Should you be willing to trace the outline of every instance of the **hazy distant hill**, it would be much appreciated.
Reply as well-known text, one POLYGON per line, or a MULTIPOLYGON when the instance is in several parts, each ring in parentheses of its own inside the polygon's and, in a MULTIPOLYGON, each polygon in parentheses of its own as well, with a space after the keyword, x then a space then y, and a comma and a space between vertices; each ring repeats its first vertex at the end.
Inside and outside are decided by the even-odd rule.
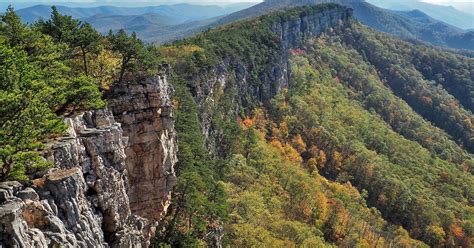
POLYGON ((99 32, 104 33, 108 32, 110 30, 116 30, 123 29, 131 31, 140 32, 147 29, 153 29, 162 27, 166 26, 175 25, 182 22, 178 19, 173 17, 167 16, 161 14, 147 13, 149 14, 137 15, 114 15, 98 14, 81 20, 89 23, 96 28, 99 32))
POLYGON ((474 40, 472 34, 461 29, 445 23, 433 18, 418 10, 408 11, 391 11, 377 7, 368 3, 351 3, 350 5, 354 10, 355 17, 363 23, 380 31, 393 34, 406 39, 416 39, 440 46, 462 49, 474 50, 474 40))
MULTIPOLYGON (((161 42, 183 37, 187 34, 191 34, 190 30, 194 30, 198 27, 203 27, 215 22, 219 18, 226 15, 250 7, 256 3, 238 3, 223 6, 213 5, 201 5, 187 4, 165 5, 145 7, 123 7, 107 6, 84 8, 75 8, 63 6, 57 6, 60 13, 71 16, 89 23, 100 32, 105 33, 111 30, 115 31, 120 29, 124 29, 128 32, 136 32, 140 38, 147 42, 161 42)), ((24 22, 32 23, 40 19, 49 19, 51 11, 51 6, 47 5, 37 5, 16 11, 20 15, 24 22)))
POLYGON ((438 5, 417 1, 405 1, 383 0, 367 0, 368 2, 380 7, 393 10, 398 10, 407 11, 416 9, 422 11, 432 17, 442 21, 460 28, 465 29, 474 28, 474 13, 467 11, 462 11, 455 8, 451 6, 446 6, 438 5))
MULTIPOLYGON (((83 19, 98 15, 102 18, 107 15, 109 20, 114 16, 136 16, 146 14, 157 14, 171 18, 175 21, 180 22, 192 21, 206 19, 224 15, 249 7, 253 4, 249 3, 247 4, 238 4, 225 6, 209 5, 180 4, 172 5, 165 5, 145 7, 132 7, 134 8, 122 7, 107 6, 84 8, 74 8, 62 6, 57 6, 58 10, 65 15, 69 15, 77 19, 83 19)), ((17 10, 18 15, 22 17, 23 21, 31 23, 40 19, 48 19, 52 8, 48 5, 37 5, 35 6, 17 10)), ((121 21, 120 19, 116 21, 121 21)))

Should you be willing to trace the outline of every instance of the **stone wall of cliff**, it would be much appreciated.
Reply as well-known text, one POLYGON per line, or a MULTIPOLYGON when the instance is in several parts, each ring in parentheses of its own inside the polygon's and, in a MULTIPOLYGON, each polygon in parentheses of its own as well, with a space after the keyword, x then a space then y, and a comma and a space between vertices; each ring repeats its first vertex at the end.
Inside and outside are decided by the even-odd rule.
POLYGON ((127 81, 113 88, 109 102, 109 106, 117 121, 121 123, 124 132, 124 136, 128 137, 128 145, 125 150, 126 156, 126 167, 128 172, 130 204, 132 213, 151 220, 159 220, 170 204, 171 191, 176 181, 173 167, 176 162, 177 143, 173 115, 171 99, 173 88, 167 83, 166 69, 162 74, 156 77, 146 78, 138 80, 127 81))
POLYGON ((352 9, 336 5, 334 5, 320 11, 314 10, 289 18, 276 18, 270 28, 279 41, 280 47, 274 50, 273 57, 267 59, 270 63, 266 65, 266 70, 258 74, 259 83, 257 85, 251 70, 256 66, 230 57, 224 57, 219 64, 210 70, 202 71, 189 79, 189 85, 193 85, 193 95, 200 109, 200 118, 202 126, 202 131, 206 138, 206 146, 211 153, 220 154, 219 147, 221 131, 214 127, 212 121, 213 110, 219 102, 214 99, 216 90, 233 91, 233 101, 231 113, 225 113, 236 117, 241 110, 261 104, 265 104, 275 96, 280 90, 289 86, 290 70, 288 61, 290 50, 301 47, 308 38, 319 36, 323 33, 330 32, 337 29, 345 29, 352 17, 352 9))
POLYGON ((125 160, 125 148, 127 144, 127 138, 122 135, 122 129, 108 110, 86 112, 65 120, 69 126, 68 135, 50 144, 45 157, 54 164, 55 168, 51 170, 42 178, 34 180, 32 184, 27 186, 16 182, 5 182, 0 184, 0 224, 1 230, 0 243, 7 246, 20 247, 51 247, 55 245, 67 247, 128 247, 132 245, 145 247, 149 236, 153 230, 153 223, 145 219, 132 215, 127 194, 127 174, 125 160))
POLYGON ((69 128, 66 136, 47 144, 45 158, 55 166, 42 177, 27 185, 16 182, 0 182, 0 247, 51 247, 55 245, 62 247, 146 247, 154 234, 157 223, 170 203, 170 192, 175 182, 174 167, 176 160, 176 138, 172 113, 171 98, 172 89, 167 83, 165 75, 148 78, 138 82, 130 82, 117 86, 109 103, 110 109, 85 112, 65 120, 69 128))

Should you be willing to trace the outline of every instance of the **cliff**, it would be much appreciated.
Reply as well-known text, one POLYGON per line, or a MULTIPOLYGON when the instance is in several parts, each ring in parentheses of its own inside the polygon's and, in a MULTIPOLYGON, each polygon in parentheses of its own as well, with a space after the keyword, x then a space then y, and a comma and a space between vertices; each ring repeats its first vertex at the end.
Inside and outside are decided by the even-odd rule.
POLYGON ((17 182, 4 182, 0 184, 0 244, 17 247, 50 247, 56 245, 67 247, 146 247, 154 234, 157 223, 169 204, 169 193, 175 181, 173 166, 176 161, 176 138, 174 131, 170 101, 171 88, 167 85, 166 78, 148 78, 143 84, 131 83, 123 87, 118 86, 116 91, 123 93, 116 99, 110 101, 111 110, 121 114, 116 118, 124 124, 119 124, 109 110, 89 111, 64 120, 69 126, 67 135, 47 145, 45 158, 54 164, 54 168, 47 172, 42 178, 34 180, 31 185, 24 185, 17 182))
POLYGON ((173 90, 168 83, 165 70, 160 76, 129 81, 116 86, 112 89, 109 106, 117 121, 121 123, 125 135, 130 140, 125 150, 126 156, 126 167, 128 172, 130 204, 133 213, 145 218, 156 220, 160 219, 170 203, 171 191, 176 181, 173 167, 176 162, 177 145, 171 101, 173 90))
POLYGON ((127 172, 125 168, 125 148, 127 144, 127 138, 122 135, 122 130, 109 111, 104 110, 85 113, 65 120, 69 127, 68 136, 52 143, 46 157, 56 166, 44 176, 36 180, 28 187, 16 182, 7 182, 0 184, 1 199, 3 203, 0 208, 0 219, 2 227, 2 234, 0 242, 10 246, 25 247, 49 247, 55 244, 68 247, 128 247, 133 244, 140 246, 145 246, 153 224, 142 218, 131 214, 127 192, 127 172))
MULTIPOLYGON (((200 109, 200 118, 202 126, 202 131, 206 138, 206 145, 212 154, 221 154, 220 148, 217 144, 221 143, 222 133, 213 123, 213 113, 220 103, 215 94, 220 91, 230 93, 232 100, 231 109, 225 115, 232 114, 235 118, 242 109, 247 109, 260 104, 266 104, 281 90, 289 86, 289 80, 291 73, 288 62, 289 54, 292 49, 297 49, 303 46, 305 41, 311 37, 317 37, 323 33, 330 33, 338 29, 343 29, 348 26, 353 14, 352 9, 333 4, 314 6, 294 9, 266 16, 260 18, 259 22, 266 22, 271 33, 264 39, 271 40, 276 40, 277 47, 264 44, 257 45, 257 50, 268 50, 272 52, 263 59, 266 65, 256 64, 247 60, 227 55, 222 56, 216 66, 204 69, 186 79, 192 87, 193 94, 200 109), (254 69, 263 67, 266 69, 257 71, 254 69)), ((256 40, 251 42, 260 43, 256 40)))

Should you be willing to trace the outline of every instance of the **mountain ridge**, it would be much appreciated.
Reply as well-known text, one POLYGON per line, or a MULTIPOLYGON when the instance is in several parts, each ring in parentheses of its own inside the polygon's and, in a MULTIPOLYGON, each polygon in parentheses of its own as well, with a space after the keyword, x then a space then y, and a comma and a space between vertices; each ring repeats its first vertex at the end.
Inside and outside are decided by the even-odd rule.
MULTIPOLYGON (((231 160, 229 170, 219 167, 232 194, 230 204, 233 218, 228 225, 235 245, 254 246, 282 242, 279 237, 292 239, 296 237, 279 232, 284 229, 276 219, 305 221, 303 214, 285 210, 275 219, 267 218, 262 214, 258 218, 242 209, 257 208, 259 212, 281 212, 265 201, 273 189, 283 187, 281 195, 290 194, 291 186, 267 185, 264 178, 269 177, 290 184, 291 180, 271 172, 284 169, 267 160, 266 153, 277 156, 261 147, 261 140, 275 149, 302 168, 330 181, 354 186, 362 194, 366 193, 367 206, 376 208, 388 223, 402 226, 412 239, 421 240, 426 244, 411 242, 407 247, 426 246, 469 246, 472 204, 472 187, 474 168, 472 152, 472 127, 469 123, 474 120, 469 103, 472 99, 472 59, 419 44, 415 45, 365 27, 355 20, 327 29, 320 37, 306 36, 304 30, 318 28, 317 21, 305 13, 318 8, 313 6, 280 11, 250 20, 238 21, 162 47, 164 56, 195 47, 187 59, 168 58, 173 64, 176 71, 175 86, 194 98, 196 111, 185 116, 198 115, 202 127, 198 129, 211 153, 231 160), (257 223, 267 239, 259 242, 256 232, 252 232, 252 225, 257 223), (256 179, 243 171, 253 169, 261 173, 256 179), (259 151, 246 149, 256 140, 259 151), (241 137, 242 141, 235 141, 235 137, 241 137), (258 206, 249 203, 258 201, 258 206)), ((180 244, 179 235, 190 234, 185 231, 177 235, 167 230, 180 230, 189 219, 183 214, 181 224, 172 221, 179 203, 172 206, 157 242, 180 244)), ((327 229, 323 231, 324 240, 341 246, 358 244, 346 236, 338 243, 327 229)), ((288 205, 277 205, 285 209, 292 209, 296 206, 312 203, 293 201, 288 205)), ((347 230, 360 230, 350 224, 347 230)), ((183 189, 177 189, 178 194, 183 194, 183 189)), ((178 134, 187 132, 179 128, 178 134)), ((383 244, 393 242, 386 239, 383 244)))

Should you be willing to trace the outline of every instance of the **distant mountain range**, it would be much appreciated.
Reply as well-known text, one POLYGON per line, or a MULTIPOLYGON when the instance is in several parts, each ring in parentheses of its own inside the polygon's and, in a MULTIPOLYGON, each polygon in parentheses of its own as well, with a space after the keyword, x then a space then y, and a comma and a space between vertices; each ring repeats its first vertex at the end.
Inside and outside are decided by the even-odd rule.
POLYGON ((182 22, 177 18, 154 13, 146 13, 148 14, 136 15, 116 15, 98 14, 87 18, 81 19, 86 22, 89 23, 96 28, 99 32, 104 33, 108 32, 110 30, 116 30, 123 29, 127 31, 133 32, 134 31, 140 33, 144 32, 148 30, 158 30, 163 27, 176 25, 182 22))
MULTIPOLYGON (((128 16, 150 14, 157 14, 169 17, 179 22, 192 21, 206 19, 224 15, 247 8, 253 5, 253 3, 242 3, 238 4, 235 4, 223 6, 213 5, 178 4, 174 5, 166 5, 143 7, 123 7, 107 6, 84 8, 74 8, 62 6, 57 6, 58 9, 62 14, 69 15, 77 19, 89 18, 96 15, 107 16, 128 16)), ((47 5, 38 5, 18 10, 17 12, 25 22, 33 22, 42 18, 45 19, 49 18, 51 10, 51 6, 47 5)))
POLYGON ((432 4, 419 1, 412 1, 378 0, 366 0, 370 3, 382 8, 393 10, 406 11, 419 10, 436 19, 441 20, 447 23, 460 28, 465 29, 474 29, 474 13, 464 12, 451 6, 445 6, 432 4))
MULTIPOLYGON (((441 21, 419 10, 390 10, 378 7, 362 0, 268 0, 258 4, 238 4, 226 6, 182 4, 131 8, 110 6, 87 8, 74 8, 58 6, 60 12, 90 23, 101 32, 105 33, 109 30, 124 29, 129 32, 136 32, 140 38, 147 42, 154 43, 164 43, 192 35, 213 27, 287 8, 305 5, 313 5, 328 2, 333 2, 351 7, 354 11, 354 16, 364 24, 377 30, 395 35, 408 40, 420 40, 434 45, 452 48, 474 50, 474 32, 465 30, 446 23, 450 20, 455 20, 462 16, 467 22, 474 19, 467 16, 467 14, 448 7, 438 6, 440 10, 447 9, 441 21)), ((19 10, 18 13, 25 22, 33 22, 41 18, 47 19, 50 14, 50 6, 40 5, 19 10)), ((416 3, 409 6, 420 6, 432 12, 440 13, 430 4, 416 3)), ((368 0, 380 5, 381 0, 368 0)), ((403 7, 407 9, 411 7, 403 7)))

